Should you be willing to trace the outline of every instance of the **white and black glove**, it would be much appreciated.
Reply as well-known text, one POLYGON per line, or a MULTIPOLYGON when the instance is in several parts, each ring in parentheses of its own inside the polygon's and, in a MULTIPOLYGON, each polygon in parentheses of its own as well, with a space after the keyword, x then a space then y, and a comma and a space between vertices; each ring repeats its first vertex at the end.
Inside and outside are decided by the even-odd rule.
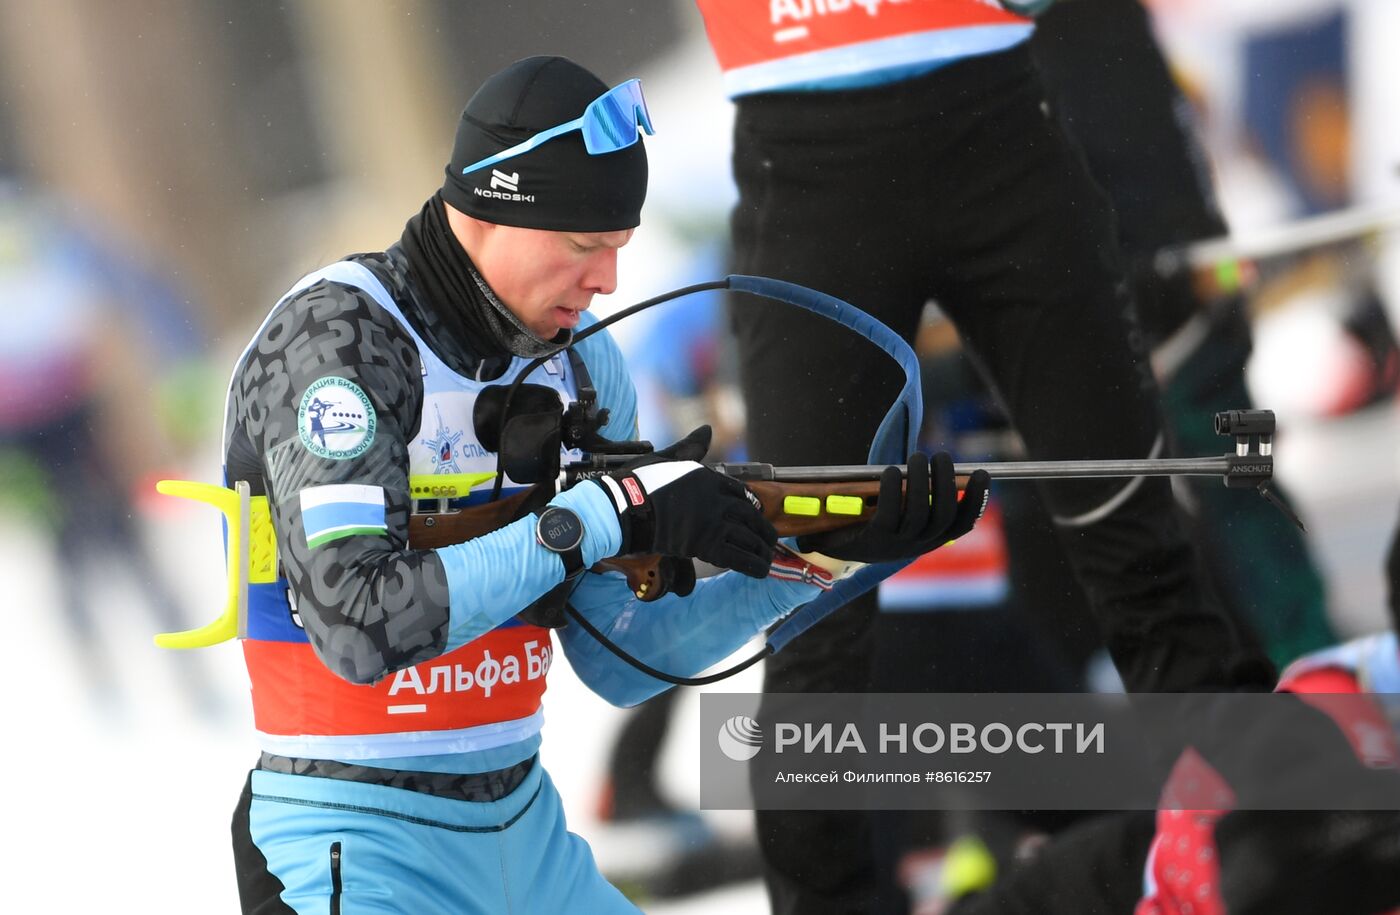
POLYGON ((711 429, 704 425, 679 442, 593 481, 608 491, 617 510, 622 533, 621 554, 659 554, 700 560, 756 578, 767 577, 778 532, 760 512, 757 499, 741 482, 697 463, 708 449, 711 429))

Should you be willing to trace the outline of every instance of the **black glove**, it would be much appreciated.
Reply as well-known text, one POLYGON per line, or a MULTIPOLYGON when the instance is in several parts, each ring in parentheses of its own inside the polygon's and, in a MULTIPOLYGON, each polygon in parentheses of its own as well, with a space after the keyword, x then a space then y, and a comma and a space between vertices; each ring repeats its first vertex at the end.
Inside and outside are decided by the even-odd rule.
POLYGON ((742 483, 697 463, 708 449, 711 429, 704 425, 680 441, 593 482, 608 491, 617 509, 624 541, 618 555, 656 553, 688 559, 698 559, 757 578, 767 577, 778 533, 760 513, 757 500, 742 483))
POLYGON ((868 523, 825 533, 804 535, 798 538, 798 549, 803 552, 817 552, 842 560, 875 563, 911 558, 927 553, 969 532, 985 510, 990 479, 985 470, 972 473, 959 502, 952 458, 945 452, 936 453, 930 458, 917 452, 909 456, 905 492, 901 495, 901 472, 897 466, 887 467, 882 474, 876 511, 868 523))
POLYGON ((625 466, 624 470, 632 470, 645 465, 665 461, 702 461, 707 453, 712 441, 712 428, 707 424, 697 428, 681 439, 667 447, 643 456, 625 466))

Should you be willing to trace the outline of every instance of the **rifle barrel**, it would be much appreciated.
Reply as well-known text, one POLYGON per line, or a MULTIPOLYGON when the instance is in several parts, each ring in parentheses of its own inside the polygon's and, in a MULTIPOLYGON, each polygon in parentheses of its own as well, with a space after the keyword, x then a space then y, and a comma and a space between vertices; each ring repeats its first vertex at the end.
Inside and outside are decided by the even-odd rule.
MULTIPOLYGON (((1171 459, 1037 461, 1009 462, 954 463, 955 473, 963 477, 979 469, 985 470, 992 479, 1056 479, 1155 476, 1225 476, 1231 467, 1229 456, 1171 459)), ((719 463, 711 466, 740 480, 771 480, 779 482, 828 482, 878 480, 887 465, 849 465, 780 467, 758 463, 719 463)))

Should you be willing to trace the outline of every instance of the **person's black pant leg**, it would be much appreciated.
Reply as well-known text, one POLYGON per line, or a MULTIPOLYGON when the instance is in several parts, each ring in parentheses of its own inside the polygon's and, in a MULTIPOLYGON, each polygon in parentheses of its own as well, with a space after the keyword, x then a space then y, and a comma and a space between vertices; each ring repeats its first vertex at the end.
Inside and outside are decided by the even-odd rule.
MULTIPOLYGON (((1145 458, 1164 437, 1158 398, 1122 271, 1112 207, 1046 104, 1027 49, 1022 47, 953 64, 928 76, 876 90, 741 99, 736 127, 735 172, 742 196, 733 221, 738 268, 806 283, 845 298, 910 335, 923 301, 933 297, 951 318, 997 391, 1033 459, 1145 458)), ((1043 490, 1110 650, 1130 690, 1205 689, 1233 685, 1236 640, 1223 615, 1202 591, 1196 555, 1184 534, 1165 479, 1056 482, 1043 490)), ((755 454, 762 459, 857 460, 891 395, 895 375, 859 340, 821 346, 815 318, 780 323, 778 307, 745 309, 737 302, 734 314, 755 454)))
MULTIPOLYGON (((742 196, 734 216, 735 272, 773 277, 805 285, 850 301, 912 339, 923 301, 879 256, 850 256, 879 214, 856 203, 841 204, 841 171, 860 163, 860 150, 839 150, 840 139, 810 144, 805 124, 792 136, 781 135, 785 120, 763 111, 746 120, 742 103, 734 159, 742 196), (763 130, 761 136, 747 131, 746 125, 763 130)), ((781 464, 864 464, 875 430, 902 383, 898 369, 885 355, 847 329, 789 306, 737 295, 730 302, 731 324, 737 338, 741 383, 747 410, 749 451, 755 460, 781 464)), ((803 812, 760 811, 757 815, 758 837, 765 861, 770 899, 775 913, 854 913, 874 911, 877 892, 869 816, 859 811, 803 812)), ((833 614, 766 662, 764 692, 863 692, 868 688, 876 607, 873 593, 833 614)))
MULTIPOLYGON (((1123 285, 1111 209, 1048 112, 1024 47, 952 65, 925 77, 870 91, 778 95, 741 100, 736 124, 735 169, 741 196, 732 221, 737 270, 802 283, 846 299, 911 338, 924 302, 933 297, 955 319, 1036 459, 1147 457, 1161 431, 1156 394, 1123 285)), ((1061 518, 1072 559, 1124 678, 1132 689, 1206 688, 1228 682, 1233 639, 1221 616, 1200 594, 1194 556, 1176 520, 1168 486, 1160 481, 1069 483, 1046 489, 1048 505, 1061 518)), ((859 463, 898 384, 897 371, 869 345, 820 319, 740 298, 731 303, 753 456, 773 463, 859 463)), ((861 911, 859 888, 871 871, 863 816, 830 814, 807 818, 769 813, 758 820, 777 911, 861 911)), ((770 661, 768 687, 814 691, 819 683, 863 683, 869 666, 869 609, 844 611, 770 661)))
MULTIPOLYGON (((939 267, 939 299, 997 391, 1033 460, 1146 458, 1164 446, 1159 397, 1123 275, 1112 208, 1046 104, 1027 52, 1020 49, 950 68, 949 82, 960 81, 946 105, 942 127, 947 138, 940 169, 930 171, 924 197, 942 200, 940 248, 953 255, 939 267)), ((1185 535, 1166 479, 1068 481, 1043 485, 1046 500, 1119 672, 1130 691, 1202 690, 1232 686, 1240 647, 1226 619, 1202 587, 1198 558, 1185 535)))

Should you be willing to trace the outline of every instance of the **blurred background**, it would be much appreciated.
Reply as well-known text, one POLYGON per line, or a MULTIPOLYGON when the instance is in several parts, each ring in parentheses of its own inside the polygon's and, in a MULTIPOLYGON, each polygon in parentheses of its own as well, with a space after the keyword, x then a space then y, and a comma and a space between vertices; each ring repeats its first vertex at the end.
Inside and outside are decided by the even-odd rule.
MULTIPOLYGON (((279 294, 301 274, 353 251, 383 250, 439 184, 461 105, 486 75, 536 52, 572 56, 611 83, 642 76, 658 134, 647 140, 653 181, 640 232, 622 255, 620 290, 594 305, 604 313, 673 287, 725 274, 731 108, 690 0, 490 0, 238 0, 0 0, 0 581, 17 692, 7 701, 6 810, 17 849, 2 905, 12 911, 130 901, 149 911, 237 912, 227 825, 244 774, 256 757, 241 659, 234 645, 178 656, 152 647, 152 633, 202 624, 217 615, 224 599, 220 528, 215 512, 155 496, 157 478, 218 481, 224 389, 232 363, 279 294)), ((1308 527, 1328 622, 1340 637, 1385 626, 1381 559, 1400 504, 1400 432, 1395 401, 1400 289, 1400 195, 1400 5, 1391 0, 1156 0, 1156 32, 1192 109, 1234 237, 1258 258, 1223 257, 1206 278, 1242 291, 1253 341, 1246 377, 1255 402, 1279 413, 1278 469, 1308 527), (1345 237, 1301 245, 1297 221, 1340 213, 1345 237)), ((695 815, 698 714, 693 690, 668 702, 641 738, 623 734, 633 718, 593 697, 559 664, 548 695, 545 759, 564 796, 573 829, 593 842, 603 868, 654 913, 766 911, 743 813, 695 815), (685 879, 697 832, 722 853, 705 858, 704 879, 685 879), (622 799, 617 780, 648 787, 622 799)), ((696 298, 620 325, 616 335, 636 361, 645 436, 659 442, 709 420, 728 454, 742 454, 742 405, 735 395, 718 301, 696 298)), ((937 400, 929 435, 939 443, 997 426, 963 421, 976 394, 937 400)), ((931 358, 956 346, 932 307, 924 346, 931 358)), ((926 599, 906 582, 886 595, 892 608, 926 599)), ((754 669, 722 690, 757 690, 754 669)))

